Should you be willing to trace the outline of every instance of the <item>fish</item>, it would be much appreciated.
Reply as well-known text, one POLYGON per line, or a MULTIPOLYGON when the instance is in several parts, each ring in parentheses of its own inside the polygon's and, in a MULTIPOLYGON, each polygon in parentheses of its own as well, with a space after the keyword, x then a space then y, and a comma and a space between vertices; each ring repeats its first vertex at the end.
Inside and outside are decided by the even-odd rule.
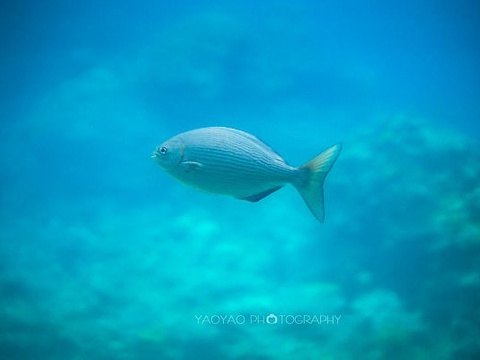
POLYGON ((232 128, 224 127, 205 127, 181 133, 171 138, 155 148, 151 156, 157 164, 169 174, 181 182, 200 190, 210 193, 230 196, 235 198, 252 202, 257 202, 280 189, 287 184, 293 185, 298 191, 308 207, 318 221, 323 222, 325 217, 324 204, 324 181, 340 153, 342 148, 341 144, 336 144, 330 147, 306 163, 298 167, 291 166, 276 152, 266 144, 255 136, 246 132, 232 128))

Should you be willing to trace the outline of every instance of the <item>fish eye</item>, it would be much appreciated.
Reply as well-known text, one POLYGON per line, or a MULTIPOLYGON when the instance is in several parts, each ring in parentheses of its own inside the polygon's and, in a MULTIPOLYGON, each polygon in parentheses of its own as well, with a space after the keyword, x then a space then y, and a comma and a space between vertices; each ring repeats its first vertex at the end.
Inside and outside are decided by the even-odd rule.
POLYGON ((165 155, 166 154, 168 149, 166 148, 168 147, 162 146, 159 151, 162 155, 165 155))

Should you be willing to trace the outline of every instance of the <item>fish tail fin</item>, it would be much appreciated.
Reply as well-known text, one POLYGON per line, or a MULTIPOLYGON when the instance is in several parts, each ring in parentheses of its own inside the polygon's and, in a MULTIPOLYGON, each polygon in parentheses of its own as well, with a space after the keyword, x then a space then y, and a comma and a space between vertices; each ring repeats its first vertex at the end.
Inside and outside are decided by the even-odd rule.
POLYGON ((326 150, 299 168, 301 176, 298 179, 294 184, 312 213, 320 222, 324 222, 325 213, 324 212, 324 193, 323 186, 325 179, 339 155, 341 151, 341 144, 336 144, 326 150))

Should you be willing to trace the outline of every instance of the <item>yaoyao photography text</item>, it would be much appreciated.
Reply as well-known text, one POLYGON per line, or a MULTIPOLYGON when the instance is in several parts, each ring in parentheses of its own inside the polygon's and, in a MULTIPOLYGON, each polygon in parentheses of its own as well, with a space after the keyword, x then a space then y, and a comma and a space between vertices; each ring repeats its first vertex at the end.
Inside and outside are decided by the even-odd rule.
POLYGON ((253 325, 322 325, 337 325, 340 323, 342 315, 328 314, 275 314, 271 313, 267 315, 251 314, 246 315, 242 314, 230 315, 226 314, 194 315, 197 324, 202 325, 242 325, 246 324, 253 325))

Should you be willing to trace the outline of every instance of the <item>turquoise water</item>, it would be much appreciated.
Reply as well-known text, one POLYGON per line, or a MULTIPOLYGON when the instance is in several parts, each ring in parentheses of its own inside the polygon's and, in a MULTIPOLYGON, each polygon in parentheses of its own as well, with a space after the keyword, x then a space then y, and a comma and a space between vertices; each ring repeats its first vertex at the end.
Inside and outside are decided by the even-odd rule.
POLYGON ((1 64, 0 205, 0 359, 479 359, 480 247, 480 101, 479 5, 472 1, 374 2, 332 1, 264 2, 242 1, 121 2, 4 1, 0 6, 1 64), (257 135, 293 165, 302 164, 332 144, 343 143, 343 151, 325 183, 326 223, 318 224, 293 187, 286 187, 255 204, 198 192, 173 180, 149 158, 156 145, 180 132, 204 126, 231 126, 257 135))

